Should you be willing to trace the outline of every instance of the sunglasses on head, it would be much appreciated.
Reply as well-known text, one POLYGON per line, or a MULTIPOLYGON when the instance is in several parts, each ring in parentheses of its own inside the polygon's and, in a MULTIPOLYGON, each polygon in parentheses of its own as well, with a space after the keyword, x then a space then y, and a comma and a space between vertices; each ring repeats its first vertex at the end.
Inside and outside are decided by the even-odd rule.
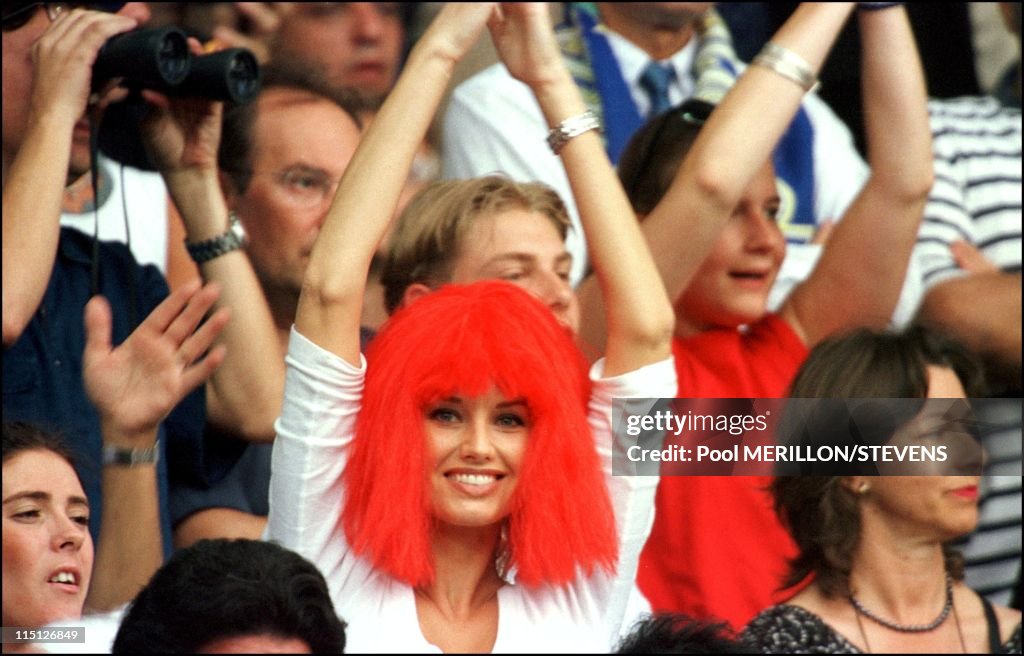
POLYGON ((36 10, 41 7, 45 9, 51 21, 61 14, 79 7, 110 13, 114 13, 120 10, 126 3, 55 3, 32 2, 28 3, 14 3, 8 4, 2 17, 2 31, 6 32, 16 30, 28 23, 35 14, 36 10), (9 6, 11 11, 6 11, 9 6))
POLYGON ((662 141, 668 132, 670 124, 678 121, 699 128, 707 121, 715 105, 696 99, 689 99, 683 103, 665 112, 653 120, 657 122, 653 130, 640 145, 641 151, 636 160, 638 164, 633 170, 629 179, 623 180, 623 185, 628 197, 635 200, 640 195, 640 185, 647 177, 648 169, 654 163, 656 151, 663 146, 662 141))

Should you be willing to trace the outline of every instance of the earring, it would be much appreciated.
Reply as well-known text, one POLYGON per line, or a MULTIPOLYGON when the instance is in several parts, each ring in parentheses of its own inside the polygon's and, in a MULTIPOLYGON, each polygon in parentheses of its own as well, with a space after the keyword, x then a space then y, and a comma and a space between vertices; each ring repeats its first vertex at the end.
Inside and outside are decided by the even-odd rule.
POLYGON ((869 490, 869 484, 866 482, 861 482, 857 489, 857 493, 860 495, 866 494, 869 490))

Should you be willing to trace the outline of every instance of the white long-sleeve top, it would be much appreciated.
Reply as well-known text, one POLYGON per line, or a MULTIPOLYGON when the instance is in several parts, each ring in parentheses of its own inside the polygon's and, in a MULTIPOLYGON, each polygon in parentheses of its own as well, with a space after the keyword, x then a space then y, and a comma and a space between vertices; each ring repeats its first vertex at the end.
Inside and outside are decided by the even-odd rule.
MULTIPOLYGON (((413 587, 373 568, 366 560, 351 552, 340 521, 344 491, 341 478, 355 430, 366 370, 365 359, 359 369, 308 340, 293 328, 289 345, 284 403, 273 451, 267 538, 299 553, 317 565, 325 577, 337 612, 348 624, 346 650, 352 652, 441 652, 423 637, 418 621, 413 587)), ((588 419, 602 463, 616 517, 620 558, 614 576, 599 572, 561 587, 547 586, 531 588, 509 583, 498 590, 499 620, 494 652, 608 652, 618 639, 635 576, 639 554, 652 526, 657 477, 612 476, 612 398, 664 398, 675 396, 676 379, 672 358, 611 378, 601 378, 603 360, 592 367, 593 389, 589 404, 588 419)))

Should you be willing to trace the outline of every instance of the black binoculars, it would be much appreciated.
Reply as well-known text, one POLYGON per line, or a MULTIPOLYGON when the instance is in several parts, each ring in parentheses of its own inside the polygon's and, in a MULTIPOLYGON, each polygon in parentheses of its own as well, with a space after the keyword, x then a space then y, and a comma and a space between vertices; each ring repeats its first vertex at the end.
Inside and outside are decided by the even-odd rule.
POLYGON ((92 87, 95 92, 111 79, 121 78, 125 87, 132 89, 149 89, 180 97, 196 97, 240 103, 250 102, 259 91, 261 75, 258 61, 248 49, 233 48, 201 56, 193 56, 189 50, 185 33, 176 26, 135 30, 116 35, 108 40, 100 50, 93 68, 92 87))

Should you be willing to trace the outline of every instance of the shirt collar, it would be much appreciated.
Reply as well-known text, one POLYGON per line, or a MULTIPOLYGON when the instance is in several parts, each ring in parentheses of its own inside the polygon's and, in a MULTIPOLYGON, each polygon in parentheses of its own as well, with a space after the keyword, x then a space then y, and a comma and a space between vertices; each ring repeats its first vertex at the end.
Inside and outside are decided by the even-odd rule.
MULTIPOLYGON (((620 72, 632 91, 640 88, 639 80, 644 70, 651 60, 650 56, 635 44, 602 23, 598 25, 595 29, 606 37, 620 68, 620 72)), ((694 84, 692 70, 698 44, 699 35, 695 34, 683 48, 661 63, 670 65, 675 73, 675 84, 684 97, 691 95, 694 84)))

